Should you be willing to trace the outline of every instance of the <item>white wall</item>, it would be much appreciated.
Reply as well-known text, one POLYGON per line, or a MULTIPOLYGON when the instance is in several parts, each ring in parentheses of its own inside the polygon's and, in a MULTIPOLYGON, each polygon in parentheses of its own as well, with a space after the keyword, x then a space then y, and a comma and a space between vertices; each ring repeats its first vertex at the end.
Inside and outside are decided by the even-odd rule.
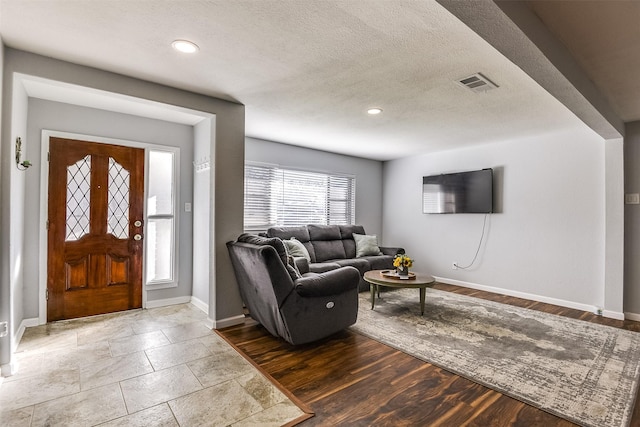
POLYGON ((8 216, 11 225, 8 229, 10 241, 9 254, 10 264, 9 268, 10 280, 12 288, 12 297, 13 337, 17 335, 21 322, 25 317, 22 303, 25 292, 25 270, 29 269, 24 264, 29 261, 24 252, 27 243, 25 239, 25 227, 26 223, 25 198, 26 172, 18 169, 15 162, 16 150, 15 142, 17 137, 22 137, 21 161, 24 157, 29 145, 23 136, 26 134, 25 120, 27 116, 28 106, 23 88, 18 85, 12 85, 11 95, 13 100, 14 114, 11 120, 11 131, 10 144, 3 146, 4 153, 10 154, 5 159, 8 170, 9 179, 12 190, 9 199, 9 205, 4 207, 8 216))
MULTIPOLYGON (((356 207, 355 218, 356 224, 363 225, 367 233, 382 236, 382 162, 343 155, 251 138, 245 138, 245 160, 316 171, 349 174, 356 176, 356 207)), ((381 240, 382 244, 393 245, 395 242, 386 242, 381 240)))
MULTIPOLYGON (((148 291, 147 301, 191 295, 192 279, 192 214, 183 212, 184 202, 192 202, 193 188, 193 127, 174 123, 38 99, 29 98, 28 128, 27 139, 29 143, 27 155, 34 166, 25 173, 27 177, 27 207, 25 217, 25 252, 32 254, 39 253, 40 169, 41 161, 41 130, 50 130, 168 146, 180 148, 179 206, 178 241, 178 288, 148 291)), ((25 286, 24 305, 26 318, 38 317, 38 285, 40 278, 37 257, 28 257, 25 261, 25 286)))
POLYGON ((586 309, 602 307, 604 303, 605 171, 604 140, 585 126, 565 133, 496 143, 489 145, 412 157, 388 162, 384 166, 384 184, 383 227, 385 240, 399 242, 416 261, 414 269, 447 279, 502 290, 506 293, 586 309), (429 215, 421 213, 421 190, 422 176, 440 173, 479 169, 491 167, 496 171, 494 182, 498 212, 488 217, 486 236, 475 266, 468 270, 451 270, 452 261, 465 265, 472 260, 480 239, 484 214, 429 215))
POLYGON ((203 142, 210 140, 210 127, 205 123, 199 123, 194 127, 195 137, 194 157, 196 164, 200 166, 194 170, 193 209, 193 249, 194 253, 193 260, 193 297, 208 305, 209 297, 210 255, 210 226, 209 221, 211 209, 210 189, 211 185, 211 155, 209 145, 203 142), (210 162, 207 168, 206 161, 210 162))

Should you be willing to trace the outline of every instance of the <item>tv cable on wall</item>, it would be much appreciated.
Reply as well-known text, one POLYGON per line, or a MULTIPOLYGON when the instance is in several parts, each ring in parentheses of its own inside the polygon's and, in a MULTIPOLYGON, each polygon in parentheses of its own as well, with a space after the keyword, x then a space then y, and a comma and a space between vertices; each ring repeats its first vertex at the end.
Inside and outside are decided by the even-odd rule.
POLYGON ((488 212, 484 217, 482 232, 480 240, 476 251, 472 261, 466 266, 461 266, 456 263, 452 264, 458 269, 468 269, 473 266, 475 262, 477 259, 484 237, 486 228, 487 218, 490 214, 488 212))

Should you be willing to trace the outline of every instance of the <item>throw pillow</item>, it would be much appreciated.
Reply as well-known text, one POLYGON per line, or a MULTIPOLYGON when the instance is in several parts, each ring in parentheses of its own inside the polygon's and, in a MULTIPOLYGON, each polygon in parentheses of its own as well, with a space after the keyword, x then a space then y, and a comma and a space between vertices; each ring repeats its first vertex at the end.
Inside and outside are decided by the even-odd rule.
POLYGON ((249 243, 257 245, 268 245, 274 247, 292 279, 294 281, 302 276, 297 267, 293 261, 293 257, 288 254, 287 246, 282 239, 276 237, 274 238, 267 238, 260 236, 245 233, 238 237, 239 242, 249 243))
POLYGON ((353 237, 355 242, 356 248, 356 257, 371 256, 378 255, 382 255, 382 254, 377 243, 377 235, 362 235, 353 233, 353 237))
POLYGON ((289 255, 288 258, 288 262, 286 267, 292 279, 295 281, 295 280, 303 277, 299 269, 294 260, 293 256, 289 255))
POLYGON ((283 241, 287 247, 288 252, 290 256, 295 257, 301 257, 305 258, 309 262, 311 262, 310 255, 308 251, 302 242, 293 237, 289 240, 283 240, 283 241))

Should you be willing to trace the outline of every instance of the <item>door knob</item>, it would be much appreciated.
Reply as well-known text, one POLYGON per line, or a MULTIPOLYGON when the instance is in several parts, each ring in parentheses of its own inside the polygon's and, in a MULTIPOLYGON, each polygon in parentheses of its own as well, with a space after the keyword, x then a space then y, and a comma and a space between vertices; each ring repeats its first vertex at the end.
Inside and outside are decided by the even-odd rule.
POLYGON ((141 234, 135 234, 133 238, 136 241, 140 241, 142 238, 141 234))
POLYGON ((138 220, 134 222, 134 226, 136 227, 140 227, 142 224, 143 223, 139 220, 138 220))

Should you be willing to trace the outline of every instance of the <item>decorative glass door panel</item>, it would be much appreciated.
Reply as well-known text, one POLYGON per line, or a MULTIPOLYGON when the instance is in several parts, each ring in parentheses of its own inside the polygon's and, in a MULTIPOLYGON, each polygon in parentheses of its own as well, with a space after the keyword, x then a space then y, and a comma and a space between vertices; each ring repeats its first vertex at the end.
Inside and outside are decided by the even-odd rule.
POLYGON ((108 206, 108 216, 107 221, 109 233, 120 239, 127 239, 129 235, 129 172, 125 169, 113 158, 109 158, 108 206))
POLYGON ((85 156, 84 158, 67 167, 67 194, 66 217, 66 241, 77 240, 89 232, 89 224, 90 188, 91 156, 85 156))

